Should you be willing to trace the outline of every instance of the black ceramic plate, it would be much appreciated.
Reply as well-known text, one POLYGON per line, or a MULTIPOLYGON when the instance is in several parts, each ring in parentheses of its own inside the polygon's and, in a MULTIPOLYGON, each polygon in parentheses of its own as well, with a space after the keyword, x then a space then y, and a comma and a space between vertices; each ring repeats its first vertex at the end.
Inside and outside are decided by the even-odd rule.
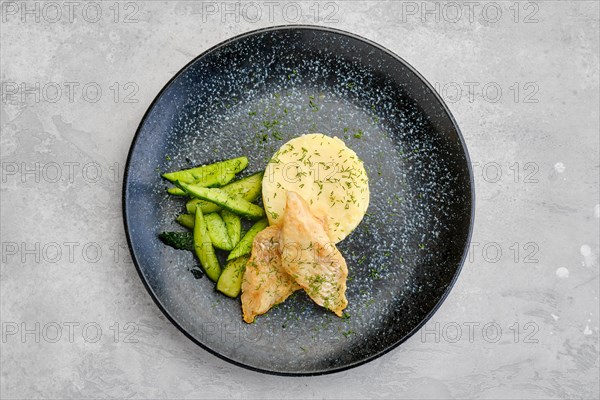
POLYGON ((466 253, 473 217, 473 183, 467 152, 455 120, 431 86, 406 62, 380 46, 349 33, 316 27, 290 26, 265 29, 241 35, 212 48, 183 68, 161 91, 142 120, 130 150, 124 181, 124 219, 131 252, 141 277, 158 306, 181 331, 206 350, 236 364, 263 372, 292 375, 319 374, 343 370, 374 359, 402 343, 425 323, 444 300, 457 277, 466 253), (371 200, 367 215, 357 229, 338 245, 349 266, 347 318, 339 318, 317 306, 301 291, 249 325, 242 322, 240 303, 215 292, 214 284, 206 278, 196 279, 189 270, 199 265, 192 253, 168 248, 156 238, 161 231, 182 229, 173 220, 184 208, 184 201, 167 195, 159 173, 244 155, 251 159, 247 173, 262 170, 276 149, 294 136, 315 131, 342 138, 363 160, 370 180, 371 200))

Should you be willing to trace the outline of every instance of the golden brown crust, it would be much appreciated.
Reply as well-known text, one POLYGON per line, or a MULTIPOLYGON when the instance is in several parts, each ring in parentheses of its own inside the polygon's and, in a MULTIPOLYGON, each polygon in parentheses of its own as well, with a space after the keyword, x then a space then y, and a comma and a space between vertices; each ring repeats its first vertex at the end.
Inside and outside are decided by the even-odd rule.
POLYGON ((281 245, 282 267, 306 292, 316 303, 333 311, 336 315, 341 316, 348 303, 345 295, 348 270, 345 260, 335 245, 329 238, 323 222, 312 214, 305 200, 299 194, 289 191, 287 195, 286 206, 281 229, 281 245))
POLYGON ((244 322, 252 323, 257 315, 263 314, 275 305, 281 303, 292 293, 300 288, 281 267, 280 236, 280 228, 276 226, 270 226, 257 234, 253 242, 251 257, 247 263, 242 283, 242 293, 241 297, 244 322))
POLYGON ((345 295, 348 270, 344 258, 329 237, 326 228, 326 218, 313 215, 304 199, 296 193, 289 191, 287 195, 285 212, 281 225, 271 226, 258 233, 253 242, 251 256, 246 266, 242 283, 242 293, 241 297, 244 322, 252 323, 257 315, 264 314, 275 305, 281 303, 296 290, 303 289, 318 304, 341 316, 348 303, 345 295))

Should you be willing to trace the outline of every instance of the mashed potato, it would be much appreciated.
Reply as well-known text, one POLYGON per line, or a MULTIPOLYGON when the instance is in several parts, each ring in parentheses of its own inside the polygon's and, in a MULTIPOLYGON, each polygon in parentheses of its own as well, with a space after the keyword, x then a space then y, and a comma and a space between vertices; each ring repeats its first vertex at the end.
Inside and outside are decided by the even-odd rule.
POLYGON ((287 191, 294 191, 302 196, 308 204, 312 213, 325 221, 329 238, 335 243, 342 240, 355 229, 365 215, 369 202, 369 193, 368 178, 362 162, 353 150, 347 147, 343 141, 335 137, 331 137, 318 133, 302 135, 289 141, 274 154, 267 166, 262 184, 263 201, 270 225, 279 224, 285 209, 287 191))

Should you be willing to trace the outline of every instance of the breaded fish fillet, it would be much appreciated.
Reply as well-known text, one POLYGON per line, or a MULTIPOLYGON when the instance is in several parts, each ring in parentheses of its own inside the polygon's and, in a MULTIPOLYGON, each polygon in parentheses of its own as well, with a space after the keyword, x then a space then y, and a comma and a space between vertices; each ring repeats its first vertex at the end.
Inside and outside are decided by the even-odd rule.
POLYGON ((306 292, 315 302, 341 316, 348 303, 345 295, 348 270, 345 260, 327 234, 324 222, 319 219, 312 214, 306 201, 297 193, 288 190, 281 230, 281 251, 282 267, 306 292))
POLYGON ((264 314, 273 306, 284 301, 289 295, 301 288, 294 281, 282 268, 281 263, 280 240, 280 228, 276 226, 270 226, 257 234, 253 242, 251 257, 246 265, 241 288, 242 292, 241 299, 244 322, 252 323, 257 315, 264 314))

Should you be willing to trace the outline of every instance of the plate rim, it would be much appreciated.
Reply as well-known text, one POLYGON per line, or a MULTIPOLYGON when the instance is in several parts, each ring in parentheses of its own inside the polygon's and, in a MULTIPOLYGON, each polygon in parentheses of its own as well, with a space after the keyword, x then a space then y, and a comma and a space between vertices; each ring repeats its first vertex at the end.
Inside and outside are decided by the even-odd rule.
POLYGON ((149 105, 144 114, 135 132, 130 145, 124 169, 121 199, 122 216, 127 244, 132 261, 143 284, 153 301, 166 318, 185 336, 201 348, 224 361, 245 369, 276 376, 290 376, 301 377, 326 375, 342 372, 368 363, 392 351, 408 340, 429 321, 445 301, 456 283, 464 265, 468 252, 472 236, 475 218, 475 185, 472 164, 464 137, 456 120, 442 97, 422 74, 404 59, 385 47, 369 39, 351 32, 335 28, 306 24, 287 24, 267 27, 253 30, 238 34, 222 41, 204 51, 192 59, 168 80, 149 105), (471 199, 470 219, 466 242, 460 261, 452 279, 435 305, 423 319, 411 330, 399 340, 387 348, 360 360, 343 366, 322 370, 302 372, 288 372, 271 370, 250 365, 234 360, 202 343, 185 330, 170 314, 162 304, 147 281, 140 267, 134 251, 130 233, 130 228, 127 221, 126 195, 132 152, 139 138, 141 130, 154 106, 174 81, 196 62, 211 53, 231 43, 244 38, 272 31, 284 31, 287 30, 311 30, 337 34, 361 41, 385 53, 402 64, 418 77, 425 86, 432 92, 451 122, 458 135, 467 166, 471 191, 471 199))

